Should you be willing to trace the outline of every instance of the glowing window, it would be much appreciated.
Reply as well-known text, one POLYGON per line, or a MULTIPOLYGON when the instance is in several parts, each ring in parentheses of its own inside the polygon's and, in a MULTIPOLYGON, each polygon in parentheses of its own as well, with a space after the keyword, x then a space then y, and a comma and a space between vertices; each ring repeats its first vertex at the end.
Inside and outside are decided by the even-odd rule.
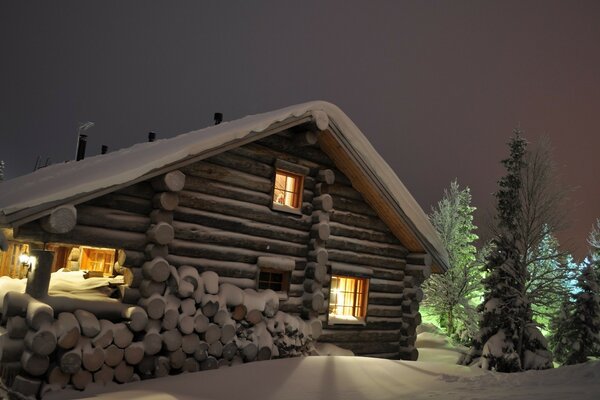
POLYGON ((331 280, 330 298, 329 307, 329 323, 361 323, 365 321, 368 290, 368 280, 364 278, 360 278, 334 275, 331 280))
POLYGON ((291 208, 289 209, 299 210, 301 206, 303 185, 303 176, 277 170, 276 173, 273 197, 273 204, 276 208, 280 209, 291 208))
POLYGON ((82 253, 80 265, 81 270, 93 271, 101 273, 105 276, 112 276, 113 272, 113 267, 115 260, 115 255, 116 251, 114 249, 82 247, 82 253))

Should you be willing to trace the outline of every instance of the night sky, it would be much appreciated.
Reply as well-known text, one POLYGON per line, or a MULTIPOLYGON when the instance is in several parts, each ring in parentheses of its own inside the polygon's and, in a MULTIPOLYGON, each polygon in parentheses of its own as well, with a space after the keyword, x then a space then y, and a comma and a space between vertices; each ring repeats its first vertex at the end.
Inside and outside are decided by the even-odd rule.
POLYGON ((226 121, 315 99, 331 101, 348 114, 388 162, 427 213, 454 179, 471 188, 480 228, 494 203, 492 194, 503 171, 499 161, 507 156, 507 143, 514 127, 520 126, 531 143, 546 135, 552 140, 563 183, 576 188, 568 204, 571 228, 559 235, 562 244, 582 258, 586 251, 586 238, 593 222, 600 216, 600 162, 596 156, 600 148, 600 1, 300 1, 164 2, 130 1, 4 1, 0 5, 0 159, 7 163, 7 179, 31 172, 38 157, 56 163, 75 158, 77 124, 91 120, 97 125, 89 130, 88 156, 98 154, 103 143, 112 151, 146 140, 148 130, 157 132, 160 139, 211 125, 214 111, 221 111, 226 121))

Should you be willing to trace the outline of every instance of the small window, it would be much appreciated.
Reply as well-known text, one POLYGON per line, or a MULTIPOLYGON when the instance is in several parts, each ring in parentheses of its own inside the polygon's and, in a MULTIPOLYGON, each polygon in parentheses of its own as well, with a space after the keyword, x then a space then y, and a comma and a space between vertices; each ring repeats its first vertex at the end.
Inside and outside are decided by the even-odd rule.
POLYGON ((115 260, 115 255, 116 251, 114 249, 82 247, 82 254, 80 264, 80 269, 100 273, 104 276, 112 276, 113 272, 113 267, 115 260))
POLYGON ((289 272, 282 271, 270 269, 261 269, 259 275, 258 285, 258 289, 270 289, 276 292, 287 292, 289 287, 289 272))
POLYGON ((331 281, 329 312, 329 324, 360 323, 364 323, 366 315, 366 311, 368 292, 368 279, 344 276, 339 276, 333 275, 331 281))
POLYGON ((279 210, 294 210, 298 211, 300 209, 302 202, 303 180, 303 176, 286 172, 278 169, 276 172, 273 196, 273 207, 279 210))

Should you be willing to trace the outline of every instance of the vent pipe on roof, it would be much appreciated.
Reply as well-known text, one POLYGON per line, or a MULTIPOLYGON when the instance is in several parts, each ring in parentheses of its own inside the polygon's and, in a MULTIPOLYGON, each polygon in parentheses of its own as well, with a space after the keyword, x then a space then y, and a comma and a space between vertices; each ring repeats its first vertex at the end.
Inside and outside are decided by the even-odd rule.
POLYGON ((84 134, 80 134, 79 136, 77 148, 76 161, 78 161, 84 159, 85 155, 86 146, 87 140, 87 135, 84 134))
POLYGON ((106 145, 102 145, 101 148, 101 154, 106 154, 108 150, 108 146, 106 145))
POLYGON ((214 113, 214 124, 217 125, 221 123, 223 119, 223 114, 219 112, 215 112, 217 113, 214 113))
POLYGON ((156 138, 156 133, 154 132, 149 132, 148 135, 148 142, 154 142, 156 138))

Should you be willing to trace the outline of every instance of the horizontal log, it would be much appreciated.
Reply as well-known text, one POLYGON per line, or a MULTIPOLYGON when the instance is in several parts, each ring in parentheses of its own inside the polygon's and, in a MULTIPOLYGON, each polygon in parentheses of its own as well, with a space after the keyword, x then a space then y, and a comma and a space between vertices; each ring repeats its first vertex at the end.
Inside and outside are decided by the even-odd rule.
POLYGON ((177 255, 204 258, 211 258, 216 260, 231 261, 254 264, 257 260, 257 256, 269 255, 269 253, 245 249, 210 244, 198 243, 191 241, 176 239, 170 244, 170 249, 172 253, 177 255))
POLYGON ((372 277, 377 279, 388 280, 399 281, 403 281, 405 277, 404 271, 396 269, 378 268, 372 268, 373 273, 372 277))
MULTIPOLYGON (((330 249, 335 249, 353 252, 372 254, 377 256, 390 257, 396 259, 404 259, 407 253, 406 249, 400 245, 386 244, 379 243, 366 240, 349 238, 339 236, 331 235, 327 241, 327 247, 330 249)), ((404 266, 404 262, 402 262, 400 266, 404 266)))
POLYGON ((310 172, 310 168, 299 164, 294 163, 281 159, 275 159, 275 169, 284 171, 288 172, 302 176, 307 176, 310 172))
POLYGON ((350 264, 338 262, 331 262, 331 273, 334 275, 341 275, 363 277, 373 277, 373 271, 372 267, 365 266, 361 265, 350 264))
POLYGON ((333 197, 336 210, 345 211, 354 213, 373 217, 377 217, 377 213, 372 209, 372 207, 363 201, 361 201, 333 195, 333 197))
MULTIPOLYGON (((181 206, 204 210, 216 213, 249 219, 256 221, 284 227, 306 231, 310 229, 311 223, 310 218, 277 212, 272 210, 268 207, 230 199, 225 199, 214 196, 202 194, 196 192, 182 191, 180 201, 181 206)), ((181 212, 181 207, 175 211, 175 218, 179 220, 178 216, 181 212)))
POLYGON ((354 226, 373 230, 390 234, 390 231, 383 221, 376 217, 369 216, 333 209, 330 213, 330 218, 332 222, 336 222, 350 226, 354 226))
POLYGON ((329 194, 335 197, 341 197, 354 200, 360 201, 364 201, 362 195, 355 189, 353 187, 336 183, 332 184, 320 183, 315 186, 315 191, 317 195, 325 194, 329 194))
POLYGON ((404 261, 396 258, 388 257, 351 251, 340 250, 332 248, 328 248, 328 256, 330 261, 337 261, 345 263, 379 267, 396 268, 401 269, 404 265, 404 261))
POLYGON ((331 222, 329 223, 331 234, 338 236, 371 241, 376 242, 400 245, 400 243, 396 237, 390 232, 381 232, 373 230, 344 224, 335 222, 331 222))
POLYGON ((272 202, 272 195, 254 190, 241 188, 228 184, 194 176, 190 176, 185 186, 185 190, 203 193, 215 196, 254 203, 259 205, 270 206, 272 202))
POLYGON ((338 330, 324 329, 322 333, 319 337, 319 342, 327 342, 331 343, 342 342, 397 342, 400 336, 400 330, 368 330, 362 329, 342 330, 344 331, 338 330))
POLYGON ((206 159, 208 162, 239 171, 265 178, 270 179, 274 176, 274 170, 272 164, 263 163, 255 159, 246 157, 245 156, 228 151, 206 159))
POLYGON ((137 197, 148 200, 152 199, 155 194, 156 190, 152 188, 151 182, 147 181, 142 181, 125 187, 118 190, 113 193, 127 195, 137 197))
MULTIPOLYGON (((185 207, 179 207, 175 212, 175 218, 179 221, 190 223, 195 223, 201 226, 216 228, 239 233, 254 235, 267 238, 282 240, 303 244, 307 242, 308 238, 308 222, 305 229, 295 229, 283 227, 272 224, 254 221, 246 218, 214 213, 185 207)), ((177 227, 177 221, 173 223, 177 227)))
POLYGON ((335 182, 341 184, 341 185, 352 186, 352 182, 339 170, 335 168, 332 168, 335 174, 335 182))
POLYGON ((188 176, 195 176, 229 184, 235 186, 247 189, 254 190, 268 194, 272 192, 273 186, 271 179, 261 177, 229 168, 203 161, 198 162, 187 166, 182 169, 188 176))
POLYGON ((422 265, 431 267, 433 261, 432 256, 426 253, 412 253, 407 256, 407 263, 417 265, 422 265))
POLYGON ((210 271, 217 272, 220 277, 245 278, 254 279, 259 271, 255 263, 245 263, 217 260, 204 258, 188 257, 171 254, 166 258, 171 264, 176 266, 189 265, 196 267, 199 272, 210 271))
POLYGON ((403 301, 403 297, 402 293, 382 293, 373 291, 371 285, 369 292, 368 302, 369 306, 372 305, 399 305, 403 301))
POLYGON ((299 147, 295 145, 293 140, 290 140, 280 135, 270 135, 255 142, 263 146, 274 149, 278 151, 288 153, 294 156, 300 157, 323 166, 329 167, 333 166, 333 163, 329 157, 321 150, 315 147, 299 147))
POLYGON ((131 328, 137 331, 145 326, 147 319, 147 315, 145 311, 139 307, 124 304, 115 299, 91 300, 79 298, 75 295, 64 295, 62 296, 47 296, 43 301, 52 307, 55 313, 68 312, 75 312, 75 310, 84 310, 95 315, 98 318, 102 318, 117 322, 125 320, 129 321, 131 328))
POLYGON ((296 263, 294 259, 288 257, 274 256, 260 256, 257 261, 257 266, 260 268, 265 268, 278 270, 283 271, 292 271, 296 268, 296 263))
POLYGON ((104 207, 85 205, 81 205, 77 207, 78 213, 78 224, 82 225, 109 228, 128 231, 145 233, 150 226, 150 220, 147 216, 125 211, 112 209, 104 207))
POLYGON ((369 316, 380 317, 401 317, 403 314, 402 307, 398 305, 375 305, 369 304, 367 311, 367 319, 369 316))
POLYGON ((306 246, 282 240, 263 238, 258 236, 227 231, 215 228, 204 227, 199 225, 181 222, 174 222, 176 238, 207 244, 214 244, 229 247, 243 248, 257 251, 302 257, 306 256, 306 246))
POLYGON ((261 145, 256 142, 254 142, 244 146, 230 150, 231 153, 241 155, 261 162, 266 164, 273 165, 276 159, 282 159, 297 164, 305 166, 311 169, 311 171, 317 171, 323 167, 319 164, 298 156, 261 145))
POLYGON ((140 233, 120 231, 119 230, 79 225, 69 232, 65 234, 55 234, 45 233, 38 227, 36 223, 30 223, 20 226, 15 238, 41 242, 52 242, 82 245, 88 245, 100 247, 121 248, 139 251, 143 251, 147 242, 146 235, 140 233))
POLYGON ((110 193, 94 199, 92 199, 85 203, 87 205, 91 205, 100 206, 112 209, 126 211, 143 215, 147 215, 153 210, 152 200, 118 193, 110 193))
POLYGON ((404 286, 402 282, 384 280, 380 279, 371 279, 369 282, 369 289, 370 291, 386 293, 402 293, 404 289, 404 286))

